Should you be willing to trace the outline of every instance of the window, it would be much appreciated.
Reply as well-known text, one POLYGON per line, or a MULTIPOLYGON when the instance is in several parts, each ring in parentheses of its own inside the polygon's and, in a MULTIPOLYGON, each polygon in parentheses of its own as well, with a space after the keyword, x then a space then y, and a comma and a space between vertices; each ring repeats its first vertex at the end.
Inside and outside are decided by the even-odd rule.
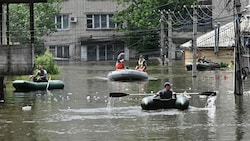
POLYGON ((65 46, 51 46, 50 45, 49 50, 53 55, 54 57, 61 58, 69 58, 69 46, 67 45, 63 45, 65 46))
POLYGON ((113 23, 112 20, 113 15, 111 14, 94 14, 92 15, 87 15, 87 28, 90 29, 113 29, 117 27, 116 24, 113 23))
POLYGON ((57 29, 69 29, 69 15, 59 15, 61 16, 56 16, 55 19, 55 24, 57 25, 57 29))
POLYGON ((87 15, 87 28, 93 28, 93 24, 92 15, 87 15))
POLYGON ((51 46, 49 49, 49 50, 53 56, 56 56, 56 47, 55 46, 51 46))
POLYGON ((109 15, 109 22, 108 20, 110 28, 115 28, 115 25, 112 20, 113 20, 112 17, 113 19, 113 15, 109 15))

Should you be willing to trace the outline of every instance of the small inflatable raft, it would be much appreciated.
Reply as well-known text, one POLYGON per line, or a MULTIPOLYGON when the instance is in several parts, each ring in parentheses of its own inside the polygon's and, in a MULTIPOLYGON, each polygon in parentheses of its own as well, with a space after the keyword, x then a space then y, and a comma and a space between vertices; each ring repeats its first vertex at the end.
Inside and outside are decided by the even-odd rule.
POLYGON ((62 89, 64 88, 64 84, 63 81, 59 80, 49 80, 49 82, 36 82, 24 80, 16 80, 12 82, 13 86, 16 90, 17 91, 27 91, 42 90, 46 90, 48 86, 48 89, 62 89))
POLYGON ((116 81, 143 81, 148 79, 148 74, 146 72, 130 69, 120 69, 122 70, 117 70, 109 72, 107 76, 109 80, 116 81))
POLYGON ((175 99, 161 99, 158 95, 157 97, 153 96, 148 96, 143 98, 141 102, 141 105, 142 109, 146 110, 150 110, 165 109, 174 109, 172 108, 183 110, 188 109, 189 105, 189 99, 185 96, 181 94, 176 96, 178 97, 175 99))

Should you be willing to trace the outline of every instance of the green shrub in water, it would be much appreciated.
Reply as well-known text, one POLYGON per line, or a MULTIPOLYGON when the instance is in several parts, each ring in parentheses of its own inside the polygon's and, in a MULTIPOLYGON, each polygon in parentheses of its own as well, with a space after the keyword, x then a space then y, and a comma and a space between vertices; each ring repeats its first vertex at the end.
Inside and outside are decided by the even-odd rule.
POLYGON ((229 64, 227 63, 222 62, 221 61, 220 66, 224 68, 229 66, 229 64))
POLYGON ((58 65, 56 65, 53 59, 53 55, 48 51, 47 51, 43 54, 45 55, 39 56, 35 59, 35 67, 37 70, 39 65, 43 65, 44 69, 48 72, 46 73, 53 74, 58 74, 60 73, 60 69, 58 65))

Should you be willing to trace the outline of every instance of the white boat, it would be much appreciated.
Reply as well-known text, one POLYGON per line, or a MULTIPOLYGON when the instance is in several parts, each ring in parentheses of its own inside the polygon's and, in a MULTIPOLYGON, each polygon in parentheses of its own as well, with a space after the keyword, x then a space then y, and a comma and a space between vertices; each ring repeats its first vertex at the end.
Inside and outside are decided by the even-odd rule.
POLYGON ((107 76, 109 80, 116 81, 143 81, 148 79, 148 74, 145 72, 137 70, 129 69, 119 69, 121 70, 117 70, 109 72, 107 76))

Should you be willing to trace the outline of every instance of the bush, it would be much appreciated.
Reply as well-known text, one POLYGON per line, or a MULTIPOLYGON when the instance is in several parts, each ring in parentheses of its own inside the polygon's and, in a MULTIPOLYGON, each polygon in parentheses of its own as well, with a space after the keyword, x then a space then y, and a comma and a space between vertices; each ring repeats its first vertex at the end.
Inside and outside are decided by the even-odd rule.
POLYGON ((221 65, 219 66, 224 68, 229 66, 229 64, 227 63, 222 62, 219 64, 221 65))
POLYGON ((59 66, 55 64, 54 60, 53 59, 53 55, 48 51, 47 51, 43 54, 45 55, 39 56, 35 59, 35 68, 38 68, 39 65, 43 65, 44 69, 50 74, 59 74, 60 72, 59 66))

